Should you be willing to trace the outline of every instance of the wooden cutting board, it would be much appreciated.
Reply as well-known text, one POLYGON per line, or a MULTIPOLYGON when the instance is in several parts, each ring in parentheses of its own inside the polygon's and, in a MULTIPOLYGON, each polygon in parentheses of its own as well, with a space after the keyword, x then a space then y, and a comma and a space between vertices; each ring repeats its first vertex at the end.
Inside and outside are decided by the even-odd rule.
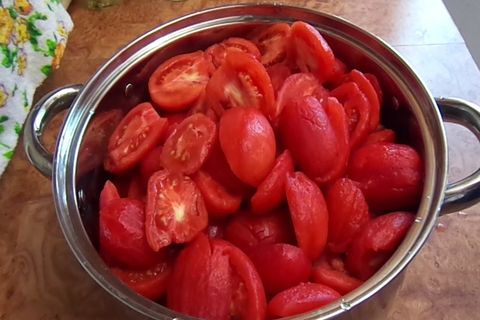
MULTIPOLYGON (((62 235, 56 220, 51 191, 51 181, 39 174, 27 161, 21 143, 0 182, 0 320, 62 319, 137 319, 135 315, 111 297, 87 275, 73 257, 62 235)), ((293 1, 281 2, 333 13, 350 20, 381 37, 397 48, 419 73, 434 95, 458 96, 480 103, 480 74, 441 0, 413 0, 405 1, 367 0, 361 1, 315 0, 293 1)), ((409 267, 402 285, 396 297, 385 309, 385 319, 480 319, 480 247, 480 205, 464 211, 439 218, 441 225, 432 235, 427 244, 409 267)), ((73 2, 69 9, 75 24, 60 69, 53 74, 37 92, 37 99, 50 90, 68 84, 85 82, 101 64, 120 48, 139 35, 159 24, 177 16, 204 8, 239 1, 191 0, 176 2, 165 0, 125 0, 119 5, 99 11, 87 11, 82 0, 73 2)), ((453 180, 479 168, 480 146, 471 134, 456 126, 448 126, 449 151, 451 164, 450 176, 453 180)), ((61 117, 53 122, 44 141, 53 148, 56 131, 61 124, 61 117)))

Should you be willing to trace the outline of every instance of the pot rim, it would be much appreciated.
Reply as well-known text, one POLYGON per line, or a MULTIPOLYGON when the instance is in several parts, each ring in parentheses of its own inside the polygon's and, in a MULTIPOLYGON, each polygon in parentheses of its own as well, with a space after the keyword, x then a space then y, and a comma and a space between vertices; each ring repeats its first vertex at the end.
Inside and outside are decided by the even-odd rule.
POLYGON ((53 191, 57 215, 63 233, 72 251, 82 266, 96 282, 113 296, 141 314, 158 319, 191 318, 172 311, 131 291, 114 276, 100 258, 90 241, 83 225, 78 204, 76 182, 77 160, 82 138, 88 123, 100 101, 117 80, 134 66, 157 50, 194 31, 198 27, 205 29, 216 26, 212 23, 220 21, 225 24, 238 23, 292 21, 301 16, 308 22, 317 26, 321 32, 334 36, 339 26, 350 33, 349 40, 382 66, 391 69, 391 75, 411 103, 412 112, 418 121, 424 142, 425 182, 422 199, 415 222, 404 241, 387 263, 373 276, 360 287, 323 308, 301 315, 301 319, 330 319, 347 311, 368 299, 390 283, 401 272, 420 250, 435 225, 443 200, 447 177, 447 157, 446 136, 440 114, 432 96, 422 81, 404 59, 388 44, 374 35, 342 18, 326 13, 294 6, 261 4, 263 5, 241 4, 211 8, 183 16, 161 25, 132 41, 99 68, 87 83, 73 104, 62 128, 55 153, 53 172, 53 191), (280 15, 287 11, 295 11, 296 17, 280 15), (263 11, 271 12, 267 16, 258 14, 263 11), (217 15, 216 19, 204 20, 213 15, 217 15), (249 15, 239 15, 248 9, 249 15), (318 21, 330 23, 320 26, 318 21), (362 38, 362 43, 352 37, 362 38), (417 94, 413 95, 413 90, 418 90, 417 94), (371 45, 375 48, 372 53, 371 45))

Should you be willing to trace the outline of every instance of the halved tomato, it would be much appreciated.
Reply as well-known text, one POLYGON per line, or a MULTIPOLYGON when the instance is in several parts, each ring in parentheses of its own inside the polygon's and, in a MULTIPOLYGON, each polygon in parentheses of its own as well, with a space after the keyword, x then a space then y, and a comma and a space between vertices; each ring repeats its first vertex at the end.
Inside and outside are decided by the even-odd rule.
POLYGON ((109 140, 107 156, 104 161, 104 166, 107 171, 118 174, 125 172, 132 168, 142 160, 160 141, 164 131, 167 126, 167 120, 160 117, 150 103, 146 102, 138 105, 131 110, 121 121, 116 128, 109 140))
POLYGON ((207 226, 208 222, 208 216, 203 199, 198 189, 193 181, 188 177, 181 174, 171 172, 167 170, 161 170, 151 176, 148 183, 146 213, 146 221, 145 230, 148 243, 154 251, 158 251, 171 243, 182 243, 189 242, 207 226))
POLYGON ((290 69, 286 64, 282 63, 277 63, 266 68, 271 80, 275 95, 277 96, 278 92, 281 88, 286 79, 291 75, 291 71, 290 69))
POLYGON ((341 294, 344 295, 355 289, 361 285, 364 282, 348 274, 346 270, 338 270, 334 268, 331 264, 330 259, 324 254, 315 264, 313 268, 312 275, 312 282, 319 283, 325 285, 335 290, 341 294))
POLYGON ((164 167, 174 172, 180 172, 186 174, 191 174, 195 172, 201 167, 208 155, 216 138, 216 124, 208 117, 200 113, 196 113, 183 120, 172 134, 168 138, 164 145, 161 157, 161 162, 164 167))
POLYGON ((379 98, 373 85, 366 77, 363 73, 355 69, 353 69, 348 76, 350 80, 356 83, 359 88, 368 100, 370 107, 369 126, 369 130, 371 131, 375 130, 378 126, 380 122, 380 105, 379 98))
POLYGON ((206 53, 211 55, 213 64, 218 68, 220 66, 224 63, 227 53, 231 51, 238 51, 247 53, 252 55, 255 59, 260 60, 261 56, 260 52, 256 45, 252 42, 246 39, 237 37, 231 37, 219 43, 213 45, 206 49, 206 53))
POLYGON ((366 138, 363 144, 364 145, 387 142, 388 143, 395 143, 396 141, 396 132, 390 129, 380 129, 369 134, 366 138))
POLYGON ((274 104, 275 100, 274 93, 270 78, 264 66, 251 55, 243 52, 235 51, 231 51, 227 53, 224 64, 217 69, 213 75, 207 86, 207 104, 220 116, 226 110, 233 107, 253 107, 261 110, 263 114, 269 118, 273 116, 274 112, 274 104))
POLYGON ((290 25, 283 23, 276 23, 262 31, 258 34, 252 39, 257 46, 260 50, 261 56, 261 63, 266 66, 269 66, 285 61, 287 57, 287 46, 288 40, 290 33, 290 25))
POLYGON ((164 62, 154 71, 149 80, 148 85, 150 96, 153 102, 162 110, 172 112, 185 110, 191 106, 197 99, 205 88, 213 70, 213 66, 205 53, 201 51, 178 55, 171 58, 164 62))

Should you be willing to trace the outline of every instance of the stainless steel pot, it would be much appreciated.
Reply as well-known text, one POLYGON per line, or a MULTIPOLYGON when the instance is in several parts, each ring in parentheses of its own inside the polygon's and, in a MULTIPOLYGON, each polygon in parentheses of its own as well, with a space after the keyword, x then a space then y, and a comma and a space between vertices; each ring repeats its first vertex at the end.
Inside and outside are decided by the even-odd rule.
POLYGON ((439 215, 467 207, 478 201, 480 194, 480 170, 453 185, 447 185, 447 145, 441 112, 446 120, 456 122, 470 129, 480 140, 480 107, 461 99, 434 98, 412 69, 395 50, 378 38, 350 23, 334 16, 301 8, 276 5, 235 5, 210 9, 183 17, 160 26, 137 39, 114 56, 97 71, 85 86, 68 86, 52 92, 38 102, 28 117, 24 133, 24 142, 27 155, 34 166, 53 181, 53 192, 59 222, 69 245, 82 266, 101 286, 117 299, 148 318, 159 319, 187 318, 132 292, 113 276, 98 255, 96 249, 97 207, 98 193, 106 177, 101 168, 102 153, 88 154, 87 136, 94 134, 91 124, 98 115, 114 106, 125 111, 147 98, 146 80, 160 62, 173 55, 203 48, 228 36, 239 35, 259 25, 280 22, 305 21, 318 28, 334 49, 335 54, 350 65, 377 75, 385 89, 386 98, 383 121, 398 131, 400 138, 410 141, 423 154, 425 161, 425 186, 415 222, 403 243, 387 263, 366 283, 337 302, 298 317, 302 319, 329 319, 333 317, 356 318, 363 313, 374 319, 375 312, 382 315, 389 296, 399 282, 403 270, 419 251, 434 227, 439 215), (65 108, 70 108, 59 137, 54 155, 49 154, 40 142, 44 126, 54 114, 65 108))

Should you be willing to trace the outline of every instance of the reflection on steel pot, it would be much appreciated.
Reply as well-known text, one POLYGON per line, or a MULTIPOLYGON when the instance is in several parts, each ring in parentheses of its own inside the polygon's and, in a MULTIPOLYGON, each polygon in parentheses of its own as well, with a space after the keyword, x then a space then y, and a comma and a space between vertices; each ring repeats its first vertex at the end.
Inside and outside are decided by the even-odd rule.
POLYGON ((335 53, 344 61, 366 72, 374 73, 384 85, 385 97, 384 121, 404 138, 412 142, 425 158, 425 186, 415 222, 401 246, 385 265, 362 286, 326 307, 298 316, 299 319, 329 319, 336 316, 353 319, 363 315, 374 319, 376 312, 383 319, 388 301, 401 281, 402 272, 420 250, 435 225, 439 214, 460 210, 477 202, 480 196, 480 170, 457 183, 447 186, 447 147, 443 121, 440 112, 444 113, 446 120, 455 121, 469 128, 480 138, 480 107, 462 100, 442 98, 435 100, 409 65, 389 46, 371 34, 337 17, 301 8, 277 5, 236 5, 210 9, 174 20, 147 33, 133 42, 113 57, 97 71, 84 87, 72 86, 59 89, 40 100, 29 115, 25 130, 25 148, 30 161, 45 175, 51 177, 59 222, 70 247, 83 267, 99 284, 119 300, 148 318, 159 319, 171 319, 183 316, 132 292, 112 275, 96 252, 97 208, 98 195, 106 177, 102 167, 103 147, 120 115, 148 97, 146 81, 159 63, 174 55, 200 49, 227 37, 242 34, 259 25, 302 20, 318 28, 330 44, 335 53), (45 125, 58 111, 67 107, 71 107, 60 134, 55 155, 49 154, 41 144, 40 139, 45 125))

